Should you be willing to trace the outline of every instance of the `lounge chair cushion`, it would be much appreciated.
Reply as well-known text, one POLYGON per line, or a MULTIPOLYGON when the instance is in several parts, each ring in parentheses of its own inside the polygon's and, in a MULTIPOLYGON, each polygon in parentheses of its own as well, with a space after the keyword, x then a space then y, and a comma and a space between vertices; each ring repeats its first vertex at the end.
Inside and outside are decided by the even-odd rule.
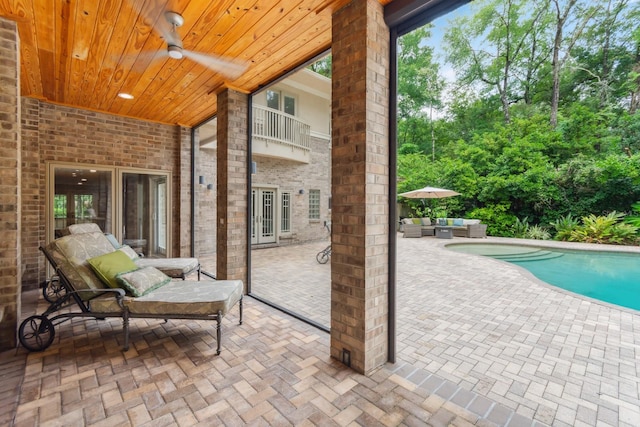
POLYGON ((138 254, 129 246, 128 245, 124 245, 120 247, 119 246, 118 250, 126 254, 131 260, 135 261, 139 259, 140 258, 138 254))
POLYGON ((72 234, 88 233, 95 232, 102 232, 98 224, 94 223, 80 223, 78 224, 73 224, 68 226, 64 233, 65 235, 72 234))
MULTIPOLYGON (((215 280, 192 281, 172 280, 167 284, 150 292, 143 296, 135 298, 128 296, 124 296, 124 303, 131 313, 162 316, 163 315, 213 315, 219 312, 224 315, 242 298, 243 286, 240 280, 215 280)), ((91 311, 99 313, 107 313, 120 312, 121 310, 114 298, 104 297, 99 297, 90 301, 91 311)))
POLYGON ((103 281, 96 275, 87 260, 91 258, 115 251, 113 247, 100 231, 91 233, 73 234, 63 237, 51 242, 50 251, 58 265, 64 269, 67 276, 75 285, 77 289, 103 289, 107 287, 103 281))
MULTIPOLYGON (((148 266, 131 271, 118 274, 116 277, 122 288, 126 290, 131 295, 135 297, 140 297, 168 283, 172 279, 154 267, 148 266)), ((126 256, 123 252, 122 255, 126 256)))
POLYGON ((127 272, 138 269, 138 266, 123 252, 119 251, 115 251, 106 254, 91 258, 87 260, 96 274, 105 284, 111 288, 117 288, 121 286, 116 278, 118 274, 127 272))
POLYGON ((199 265, 199 262, 197 258, 146 258, 142 257, 134 260, 137 266, 140 267, 152 266, 157 268, 167 275, 174 278, 183 277, 189 273, 197 269, 199 265))

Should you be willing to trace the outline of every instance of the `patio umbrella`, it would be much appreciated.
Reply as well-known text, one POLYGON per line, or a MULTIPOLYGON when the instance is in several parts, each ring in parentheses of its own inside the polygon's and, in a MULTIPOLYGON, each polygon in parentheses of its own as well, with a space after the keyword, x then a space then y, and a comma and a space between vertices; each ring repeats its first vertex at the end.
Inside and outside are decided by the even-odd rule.
POLYGON ((410 198, 442 198, 456 196, 461 194, 452 190, 426 186, 428 187, 423 188, 399 194, 399 196, 410 198))

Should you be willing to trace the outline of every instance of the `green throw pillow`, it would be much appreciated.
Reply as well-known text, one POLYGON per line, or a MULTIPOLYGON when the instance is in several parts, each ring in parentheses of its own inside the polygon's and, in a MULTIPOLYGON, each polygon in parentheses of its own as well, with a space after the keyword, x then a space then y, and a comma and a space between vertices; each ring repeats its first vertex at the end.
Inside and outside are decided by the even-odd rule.
POLYGON ((116 278, 118 274, 138 269, 138 267, 123 251, 115 250, 117 251, 95 257, 87 260, 99 278, 110 288, 118 288, 120 285, 116 278))
POLYGON ((420 219, 421 218, 413 218, 412 220, 413 224, 419 225, 421 224, 420 219))

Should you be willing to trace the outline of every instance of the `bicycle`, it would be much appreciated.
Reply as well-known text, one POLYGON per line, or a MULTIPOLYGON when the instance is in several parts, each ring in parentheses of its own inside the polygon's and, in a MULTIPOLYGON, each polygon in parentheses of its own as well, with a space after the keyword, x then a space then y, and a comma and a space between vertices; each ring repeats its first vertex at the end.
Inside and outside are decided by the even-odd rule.
MULTIPOLYGON (((317 262, 321 264, 326 264, 329 260, 331 256, 331 244, 330 244, 325 248, 316 254, 316 258, 317 262)), ((331 235, 331 231, 330 224, 329 222, 325 221, 324 226, 328 231, 329 235, 331 235)))

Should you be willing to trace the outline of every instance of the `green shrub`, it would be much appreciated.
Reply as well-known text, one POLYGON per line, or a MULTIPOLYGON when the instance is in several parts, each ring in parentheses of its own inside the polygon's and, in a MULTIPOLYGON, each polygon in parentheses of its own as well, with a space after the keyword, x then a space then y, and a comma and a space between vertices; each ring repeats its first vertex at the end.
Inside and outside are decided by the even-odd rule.
POLYGON ((512 236, 518 238, 527 238, 527 234, 529 230, 528 216, 521 220, 517 217, 512 227, 512 236))
POLYGON ((570 235, 569 241, 591 243, 626 244, 634 244, 638 241, 637 234, 638 227, 631 224, 620 222, 624 218, 624 214, 612 212, 605 216, 596 216, 592 214, 582 218, 582 224, 574 228, 570 235))
POLYGON ((552 237, 549 232, 546 228, 539 225, 532 225, 534 226, 529 226, 526 232, 524 237, 529 239, 544 240, 548 240, 552 237))
POLYGON ((510 206, 508 203, 493 204, 471 210, 465 217, 478 219, 487 224, 487 235, 494 236, 511 237, 513 225, 517 219, 514 215, 508 212, 510 206))
POLYGON ((579 225, 579 221, 570 214, 568 214, 559 218, 551 224, 555 231, 555 240, 559 240, 564 241, 570 240, 571 234, 575 228, 579 225))

